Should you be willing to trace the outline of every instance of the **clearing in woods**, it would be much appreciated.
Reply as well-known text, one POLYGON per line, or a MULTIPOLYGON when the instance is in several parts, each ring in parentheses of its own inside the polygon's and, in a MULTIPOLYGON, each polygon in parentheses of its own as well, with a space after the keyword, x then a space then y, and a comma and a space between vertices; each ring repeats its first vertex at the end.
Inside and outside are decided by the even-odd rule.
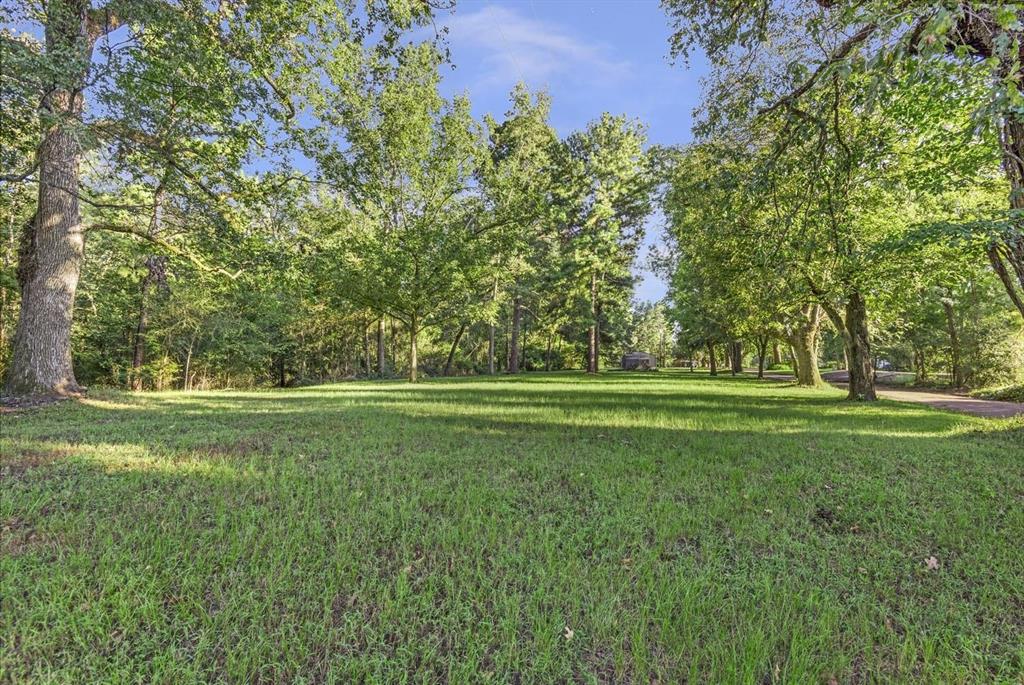
POLYGON ((644 682, 1017 681, 1024 671, 1024 421, 986 420, 897 402, 844 403, 841 391, 665 371, 652 374, 557 374, 405 384, 355 383, 271 392, 112 394, 2 416, 0 679, 7 682, 200 682, 470 682, 644 682))

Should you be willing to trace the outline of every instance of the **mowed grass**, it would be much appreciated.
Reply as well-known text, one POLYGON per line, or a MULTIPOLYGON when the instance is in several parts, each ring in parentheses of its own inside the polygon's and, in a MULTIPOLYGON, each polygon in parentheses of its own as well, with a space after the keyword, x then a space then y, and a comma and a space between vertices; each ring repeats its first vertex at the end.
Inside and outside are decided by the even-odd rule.
POLYGON ((421 383, 354 383, 284 391, 108 395, 2 417, 0 681, 65 683, 638 682, 680 683, 1021 682, 1024 664, 1024 422, 977 419, 894 402, 860 405, 843 402, 841 392, 677 372, 646 374, 559 374, 421 383))

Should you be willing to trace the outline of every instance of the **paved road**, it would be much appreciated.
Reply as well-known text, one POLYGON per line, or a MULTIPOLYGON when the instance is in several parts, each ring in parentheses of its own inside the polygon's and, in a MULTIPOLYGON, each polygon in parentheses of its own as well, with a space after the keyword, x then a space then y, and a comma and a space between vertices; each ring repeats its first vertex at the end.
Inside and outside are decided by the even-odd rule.
MULTIPOLYGON (((899 401, 920 403, 937 408, 990 418, 1005 418, 1024 414, 1024 403, 986 400, 960 395, 935 391, 925 391, 877 385, 875 390, 880 397, 899 401)), ((824 379, 838 386, 844 386, 847 379, 845 372, 831 372, 822 374, 824 379)), ((766 378, 790 381, 794 377, 784 374, 766 374, 766 378)))

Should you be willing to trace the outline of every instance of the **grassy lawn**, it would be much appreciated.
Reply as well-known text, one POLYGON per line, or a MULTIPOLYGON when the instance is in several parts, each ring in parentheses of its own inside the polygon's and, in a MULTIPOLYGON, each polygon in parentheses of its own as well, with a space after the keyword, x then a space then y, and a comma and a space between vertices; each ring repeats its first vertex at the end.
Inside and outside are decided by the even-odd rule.
POLYGON ((584 682, 1021 682, 1024 661, 1024 422, 983 420, 888 401, 869 406, 844 403, 841 392, 677 372, 649 374, 559 375, 405 383, 357 383, 273 392, 113 394, 2 417, 0 682, 584 682))

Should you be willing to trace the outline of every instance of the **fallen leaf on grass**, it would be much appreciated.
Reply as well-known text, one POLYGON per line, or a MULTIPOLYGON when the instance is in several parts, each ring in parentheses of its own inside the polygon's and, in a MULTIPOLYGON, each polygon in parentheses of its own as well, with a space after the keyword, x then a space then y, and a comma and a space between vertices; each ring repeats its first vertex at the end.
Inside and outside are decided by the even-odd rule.
POLYGON ((926 568, 929 570, 938 570, 940 566, 939 560, 934 556, 930 556, 925 560, 926 568))
POLYGON ((569 626, 565 626, 564 633, 564 637, 566 641, 571 641, 574 637, 574 632, 569 626))

